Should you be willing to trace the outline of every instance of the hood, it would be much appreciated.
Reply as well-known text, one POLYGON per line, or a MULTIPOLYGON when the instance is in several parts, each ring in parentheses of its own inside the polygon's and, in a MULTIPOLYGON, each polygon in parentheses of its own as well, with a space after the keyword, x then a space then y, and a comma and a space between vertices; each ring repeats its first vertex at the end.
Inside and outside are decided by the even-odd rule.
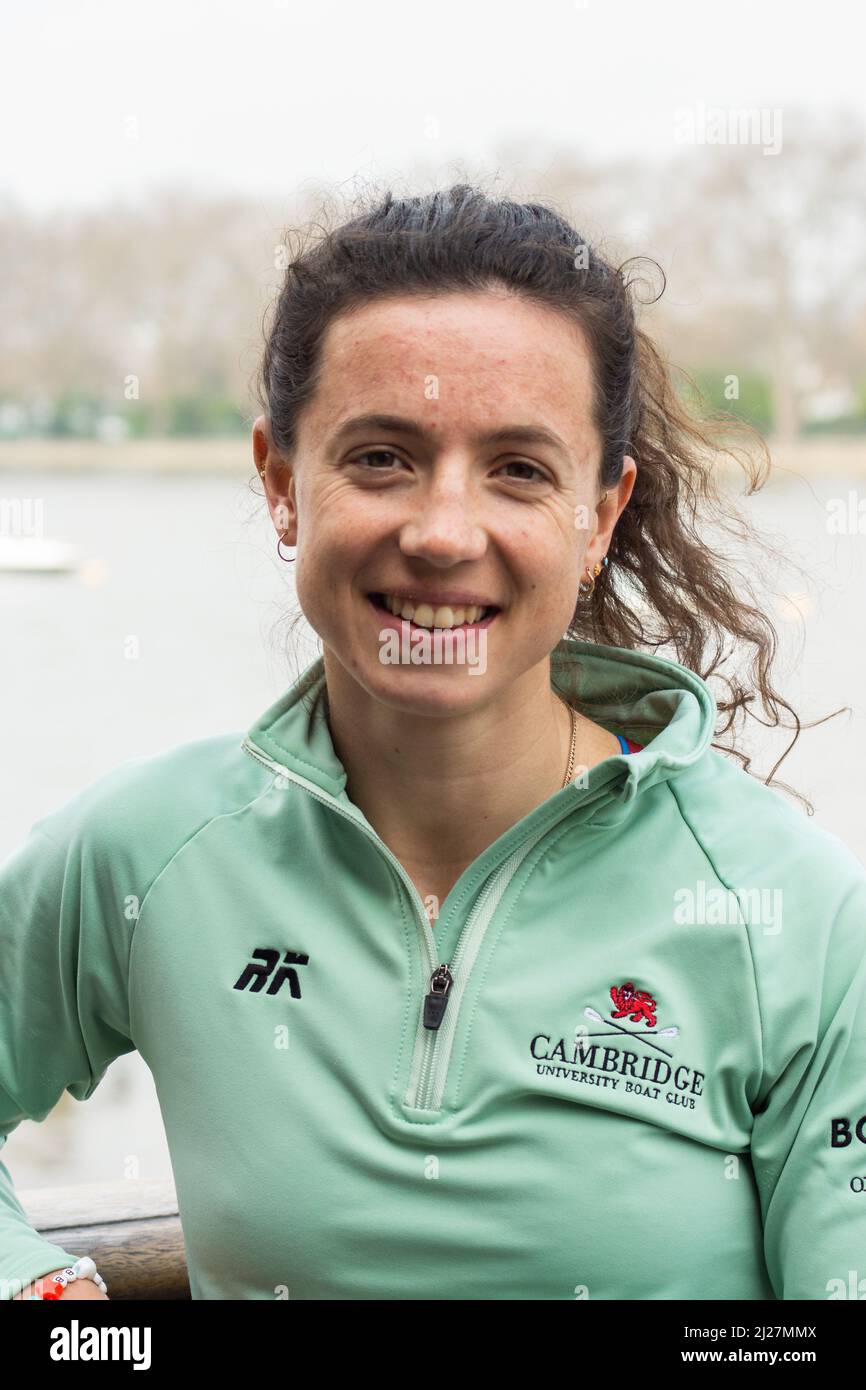
MULTIPOLYGON (((615 733, 622 733, 646 747, 638 753, 614 755, 591 769, 584 786, 570 785, 543 803, 547 809, 560 797, 576 818, 596 827, 614 826, 629 814, 638 795, 688 768, 707 752, 715 732, 716 700, 701 677, 677 663, 651 654, 564 638, 551 653, 551 685, 583 714, 615 733)), ((294 684, 259 716, 243 741, 336 800, 362 820, 366 819, 346 794, 347 775, 335 751, 326 718, 324 661, 321 655, 307 667, 294 684)))

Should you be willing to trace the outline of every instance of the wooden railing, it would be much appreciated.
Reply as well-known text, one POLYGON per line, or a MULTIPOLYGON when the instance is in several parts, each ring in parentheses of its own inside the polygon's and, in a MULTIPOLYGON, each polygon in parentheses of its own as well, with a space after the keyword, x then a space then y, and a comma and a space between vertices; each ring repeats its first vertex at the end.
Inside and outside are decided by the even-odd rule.
POLYGON ((171 1181, 122 1180, 71 1186, 18 1191, 17 1195, 32 1226, 43 1236, 73 1254, 91 1255, 105 1280, 110 1300, 163 1299, 190 1299, 183 1239, 174 1186, 171 1181))

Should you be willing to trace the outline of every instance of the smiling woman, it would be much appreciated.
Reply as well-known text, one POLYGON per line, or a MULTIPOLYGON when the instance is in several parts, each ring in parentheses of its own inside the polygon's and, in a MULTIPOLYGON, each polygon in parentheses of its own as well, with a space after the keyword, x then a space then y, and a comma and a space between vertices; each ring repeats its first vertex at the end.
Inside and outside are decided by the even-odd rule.
MULTIPOLYGON (((323 1299, 823 1299, 863 1252, 866 1208, 856 1188, 866 1046, 866 872, 842 842, 813 825, 714 744, 758 696, 771 723, 788 707, 769 682, 775 635, 753 596, 699 536, 698 510, 735 535, 743 528, 713 483, 714 427, 689 416, 656 349, 636 324, 629 283, 556 212, 459 186, 421 198, 386 199, 292 257, 268 333, 252 447, 279 540, 293 546, 299 609, 322 641, 322 653, 249 728, 126 763, 39 823, 0 879, 0 1125, 47 1113, 63 1089, 88 1097, 113 1057, 136 1046, 154 1073, 169 1141, 194 1298, 323 1299), (753 649, 752 680, 714 696, 725 638, 753 649)), ((12 1288, 75 1258, 30 1229, 0 1164, 0 1274, 12 1288)))
MULTIPOLYGON (((720 684, 718 746, 750 766, 737 744, 737 727, 759 699, 767 726, 784 726, 782 710, 801 722, 770 681, 776 633, 749 581, 700 540, 698 521, 738 541, 755 537, 719 487, 713 462, 724 452, 739 461, 755 491, 770 468, 762 440, 730 418, 699 419, 684 406, 659 351, 635 321, 630 273, 638 274, 638 261, 614 270, 564 218, 542 205, 492 202, 479 190, 460 184, 424 198, 392 199, 315 240, 301 237, 275 304, 259 379, 263 414, 254 427, 255 454, 279 536, 297 545, 301 486, 317 511, 316 537, 298 552, 298 592, 303 612, 321 638, 332 692, 343 647, 319 626, 349 616, 331 603, 332 582, 316 572, 349 513, 354 557, 344 535, 341 564, 357 567, 342 595, 387 591, 394 600, 435 603, 460 577, 471 572, 470 597, 493 600, 522 581, 520 604, 500 604, 513 626, 498 623, 499 655, 538 625, 537 650, 549 652, 562 635, 629 649, 670 647, 679 662, 720 684), (748 677, 723 670, 730 658, 745 659, 748 677), (389 551, 361 555, 378 544, 368 525, 390 541, 389 551), (516 564, 503 565, 506 545, 516 564)), ((401 709, 418 694, 428 724, 436 689, 447 692, 449 718, 462 697, 483 702, 482 690, 415 672, 399 682, 401 709)), ((556 731, 542 660, 535 665, 535 686, 551 710, 545 726, 556 731)), ((500 700, 500 723, 512 723, 500 700)), ((584 707, 580 735, 590 734, 584 707)))

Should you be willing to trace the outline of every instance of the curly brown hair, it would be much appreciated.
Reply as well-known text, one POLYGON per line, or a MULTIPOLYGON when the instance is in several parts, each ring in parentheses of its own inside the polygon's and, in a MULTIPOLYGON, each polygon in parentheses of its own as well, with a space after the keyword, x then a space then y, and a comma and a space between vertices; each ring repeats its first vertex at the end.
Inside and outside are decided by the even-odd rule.
MULTIPOLYGON (((593 364, 593 418, 603 445, 597 482, 601 490, 618 485, 626 453, 638 463, 634 488, 613 532, 608 557, 588 601, 578 601, 567 636, 630 650, 669 648, 675 660, 708 681, 714 677, 724 688, 714 695, 721 722, 714 745, 750 770, 751 758, 736 748, 739 726, 757 696, 767 717, 760 724, 797 730, 764 782, 792 792, 813 813, 812 803, 772 777, 804 729, 843 713, 843 709, 805 726, 771 681, 779 639, 749 580, 700 533, 702 525, 751 548, 760 537, 720 488, 720 455, 733 458, 748 476, 747 497, 764 485, 772 467, 766 444, 756 432, 733 416, 709 410, 691 378, 681 373, 695 400, 685 400, 661 351, 635 320, 642 261, 660 273, 664 290, 664 272, 650 257, 632 257, 615 268, 553 206, 491 198, 478 186, 461 183, 420 196, 370 195, 348 220, 286 233, 287 263, 284 281, 272 306, 256 387, 256 397, 269 418, 274 446, 287 457, 295 450, 298 416, 317 391, 323 335, 335 316, 377 299, 505 287, 578 323, 590 342, 593 364), (730 657, 746 653, 744 676, 720 670, 730 657)), ((761 546, 783 559, 762 534, 761 546)))

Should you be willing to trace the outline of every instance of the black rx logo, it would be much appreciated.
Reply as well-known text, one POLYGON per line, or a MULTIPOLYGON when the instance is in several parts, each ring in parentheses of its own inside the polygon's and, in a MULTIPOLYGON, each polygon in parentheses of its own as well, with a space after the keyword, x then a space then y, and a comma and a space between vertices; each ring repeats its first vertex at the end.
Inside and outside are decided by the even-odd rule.
MULTIPOLYGON (((252 958, 233 987, 243 991, 249 986, 251 992, 260 992, 280 961, 280 950, 260 948, 252 952, 252 958)), ((289 981, 291 998, 301 998, 301 993, 296 966, 308 964, 309 958, 307 954, 287 950, 279 969, 274 974, 266 992, 270 996, 278 993, 284 982, 289 981)))

